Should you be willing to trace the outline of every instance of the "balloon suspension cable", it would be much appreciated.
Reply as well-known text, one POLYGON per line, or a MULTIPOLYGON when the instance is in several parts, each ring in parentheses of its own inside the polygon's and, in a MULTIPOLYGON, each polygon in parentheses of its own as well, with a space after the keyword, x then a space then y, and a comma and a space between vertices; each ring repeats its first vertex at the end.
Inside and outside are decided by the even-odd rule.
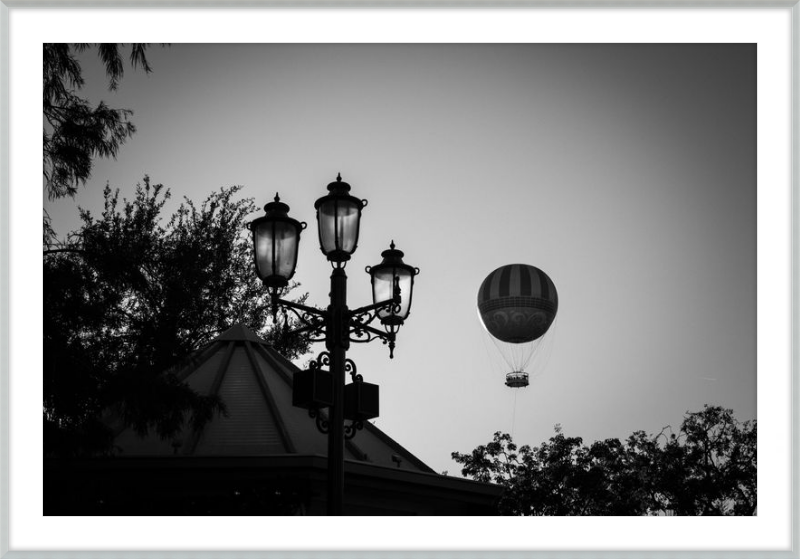
POLYGON ((514 401, 512 415, 512 422, 511 433, 510 433, 513 440, 515 429, 516 410, 517 404, 517 395, 518 391, 514 390, 514 401))

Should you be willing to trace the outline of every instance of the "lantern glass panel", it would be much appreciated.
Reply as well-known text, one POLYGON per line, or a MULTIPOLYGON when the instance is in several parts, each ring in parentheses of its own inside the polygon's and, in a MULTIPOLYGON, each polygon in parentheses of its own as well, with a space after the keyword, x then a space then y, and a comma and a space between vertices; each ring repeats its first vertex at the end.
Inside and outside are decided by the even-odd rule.
POLYGON ((336 198, 324 201, 318 208, 318 222, 321 247, 326 255, 335 255, 340 251, 348 255, 352 254, 356 247, 359 233, 360 212, 361 208, 359 201, 336 198))
POLYGON ((256 260, 259 274, 262 279, 276 276, 289 280, 292 276, 296 267, 299 232, 293 223, 286 221, 265 221, 257 226, 255 232, 255 238, 256 260))
POLYGON ((378 310, 378 316, 381 320, 391 316, 394 316, 403 320, 407 317, 410 309, 413 283, 413 274, 407 269, 399 267, 387 267, 383 268, 373 269, 373 301, 377 303, 391 299, 394 293, 394 277, 399 277, 399 282, 401 302, 399 312, 393 312, 394 307, 378 310))

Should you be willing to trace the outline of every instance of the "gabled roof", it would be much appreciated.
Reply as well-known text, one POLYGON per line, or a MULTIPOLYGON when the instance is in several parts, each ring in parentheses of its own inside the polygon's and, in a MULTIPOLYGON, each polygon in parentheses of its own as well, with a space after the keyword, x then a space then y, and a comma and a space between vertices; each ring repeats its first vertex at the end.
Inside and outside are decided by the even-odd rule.
MULTIPOLYGON (((120 431, 115 440, 118 456, 138 456, 259 457, 289 455, 327 456, 327 436, 319 432, 307 410, 292 406, 292 377, 299 369, 248 328, 237 323, 191 357, 188 364, 178 374, 179 378, 200 394, 220 396, 227 409, 227 415, 217 415, 197 432, 187 425, 180 435, 170 440, 161 440, 156 434, 140 438, 131 427, 120 431)), ((432 469, 372 424, 365 421, 363 430, 358 431, 354 439, 346 441, 345 460, 420 472, 434 473, 432 469)))

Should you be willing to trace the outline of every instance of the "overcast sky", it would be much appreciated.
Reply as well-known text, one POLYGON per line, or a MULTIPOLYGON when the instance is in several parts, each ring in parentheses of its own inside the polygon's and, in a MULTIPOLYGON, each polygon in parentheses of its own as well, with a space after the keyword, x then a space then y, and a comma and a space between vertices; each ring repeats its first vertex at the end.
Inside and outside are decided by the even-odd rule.
POLYGON ((239 184, 261 207, 279 192, 294 218, 310 223, 302 239, 296 277, 312 304, 327 305, 330 267, 318 247, 313 203, 340 171, 358 198, 367 198, 358 250, 347 267, 349 306, 372 302, 365 266, 376 264, 392 239, 406 254, 406 262, 419 268, 410 318, 399 334, 394 361, 381 343, 353 345, 349 354, 366 380, 381 385, 380 428, 436 470, 459 472, 449 453, 467 451, 490 440, 495 431, 512 432, 518 443, 535 445, 552 436, 555 423, 587 442, 679 425, 684 413, 710 403, 733 408, 740 419, 756 418, 756 51, 749 45, 182 45, 148 50, 153 74, 128 69, 116 93, 108 93, 99 61, 86 58, 87 96, 133 111, 137 133, 121 149, 116 161, 97 160, 92 178, 75 199, 44 203, 61 235, 79 226, 76 203, 99 214, 105 182, 129 197, 145 174, 172 190, 174 206, 185 196, 199 202, 219 187, 239 184), (480 283, 495 267, 520 262, 544 269, 559 289, 559 312, 546 366, 526 389, 505 387, 506 367, 478 321, 475 302, 480 283))

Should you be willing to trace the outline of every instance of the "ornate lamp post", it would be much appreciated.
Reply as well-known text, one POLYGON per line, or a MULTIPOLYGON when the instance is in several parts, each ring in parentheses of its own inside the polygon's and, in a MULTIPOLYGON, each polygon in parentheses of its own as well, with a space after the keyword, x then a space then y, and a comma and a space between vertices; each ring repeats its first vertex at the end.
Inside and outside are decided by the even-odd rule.
POLYGON ((388 250, 383 251, 381 264, 365 268, 372 278, 373 304, 353 310, 347 307, 347 277, 343 269, 357 248, 361 213, 367 202, 349 194, 350 186, 339 177, 327 186, 329 193, 316 201, 320 248, 332 265, 330 303, 325 311, 280 299, 279 294, 295 273, 301 231, 307 226, 288 216, 289 207, 281 202, 277 194, 274 201, 265 206, 265 215, 249 223, 253 236, 256 272, 258 276, 271 291, 272 313, 275 318, 279 306, 294 313, 303 325, 292 333, 308 333, 313 341, 324 341, 327 349, 319 355, 309 370, 296 373, 293 385, 293 405, 308 409, 319 430, 328 434, 328 515, 342 515, 344 483, 344 442, 363 427, 363 421, 378 416, 378 386, 364 382, 362 376, 357 374, 354 362, 345 356, 351 342, 368 342, 378 338, 388 345, 392 359, 397 332, 410 312, 414 279, 420 270, 403 263, 403 251, 395 249, 393 240, 388 250), (384 331, 370 325, 376 319, 384 326, 384 331), (352 382, 346 385, 346 373, 351 374, 352 382), (327 418, 321 412, 328 407, 327 418))

